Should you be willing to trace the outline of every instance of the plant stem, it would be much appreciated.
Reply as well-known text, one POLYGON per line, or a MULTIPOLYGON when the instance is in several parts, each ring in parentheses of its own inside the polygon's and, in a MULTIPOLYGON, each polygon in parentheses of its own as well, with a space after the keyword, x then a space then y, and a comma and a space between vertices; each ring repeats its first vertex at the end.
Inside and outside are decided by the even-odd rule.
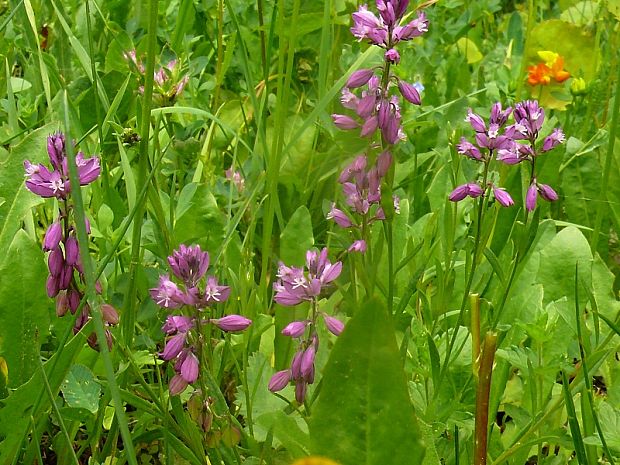
POLYGON ((620 66, 617 66, 618 73, 616 79, 616 85, 614 97, 614 102, 612 110, 612 117, 609 130, 607 153, 603 170, 600 190, 593 231, 591 238, 591 249, 593 254, 596 253, 603 220, 603 215, 607 210, 607 192, 611 170, 611 164, 614 157, 614 148, 616 139, 616 135, 618 123, 618 118, 620 111, 620 66))
MULTIPOLYGON (((137 185, 141 188, 145 185, 147 175, 150 122, 154 77, 154 65, 157 42, 158 0, 149 0, 149 18, 147 36, 147 56, 145 76, 144 96, 142 102, 142 108, 140 126, 140 139, 137 185)), ((123 305, 124 310, 123 317, 122 332, 125 345, 130 347, 133 340, 136 315, 137 291, 137 275, 140 264, 141 244, 141 231, 146 207, 146 201, 136 204, 138 207, 135 214, 132 235, 132 245, 131 260, 129 268, 129 287, 123 305)))
MULTIPOLYGON (((69 142, 66 145, 69 174, 72 188, 71 193, 74 206, 74 215, 76 223, 77 236, 83 269, 83 273, 86 286, 85 294, 92 313, 92 318, 95 329, 99 349, 102 357, 106 375, 124 445, 124 449, 128 460, 131 465, 137 465, 136 459, 131 436, 128 426, 119 389, 116 380, 116 376, 107 344, 100 307, 95 289, 96 280, 94 266, 89 253, 88 239, 86 231, 84 207, 73 145, 69 142)), ((63 100, 65 123, 65 135, 67 142, 72 140, 69 119, 68 93, 65 88, 63 100)))
POLYGON ((478 384, 476 394, 475 425, 474 448, 474 465, 486 465, 487 461, 488 431, 489 405, 489 399, 492 373, 497 341, 497 334, 494 332, 488 332, 485 337, 482 351, 478 384))

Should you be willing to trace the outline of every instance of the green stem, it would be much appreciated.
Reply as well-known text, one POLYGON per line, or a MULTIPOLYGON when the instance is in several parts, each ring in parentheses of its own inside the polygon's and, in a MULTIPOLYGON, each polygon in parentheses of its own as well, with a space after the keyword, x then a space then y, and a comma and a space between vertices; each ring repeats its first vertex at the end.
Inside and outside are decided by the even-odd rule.
MULTIPOLYGON (((155 57, 157 42, 158 0, 149 0, 149 18, 147 36, 147 55, 144 92, 141 115, 140 134, 141 139, 139 149, 138 176, 137 184, 141 187, 145 185, 147 175, 150 121, 153 90, 155 57)), ((125 344, 130 347, 133 340, 136 315, 137 291, 137 275, 140 264, 141 244, 141 234, 143 221, 146 208, 145 202, 140 202, 135 214, 132 235, 132 247, 131 260, 129 268, 129 287, 123 305, 124 309, 122 331, 125 344)))
POLYGON ((614 97, 614 102, 612 110, 612 117, 609 130, 607 154, 606 155, 602 178, 601 185, 596 213, 595 222, 591 239, 591 249, 593 254, 596 253, 604 215, 607 210, 607 192, 611 170, 611 164, 614 157, 614 148, 616 139, 616 135, 618 123, 618 118, 620 111, 620 66, 617 66, 618 73, 616 79, 616 85, 614 97))
MULTIPOLYGON (((482 230, 482 224, 484 217, 484 212, 486 203, 485 200, 491 189, 486 187, 488 178, 489 165, 487 162, 484 169, 482 186, 485 186, 485 193, 480 196, 478 207, 477 222, 476 232, 473 250, 473 254, 471 266, 464 291, 456 324, 452 335, 450 339, 444 362, 441 369, 439 379, 439 384, 443 380, 449 364, 451 353, 454 347, 460 326, 462 323, 467 300, 469 297, 474 277, 477 267, 482 230)), ((491 153, 490 158, 493 158, 491 153)))
MULTIPOLYGON (((106 375, 114 405, 116 415, 123 440, 128 461, 132 465, 137 465, 130 432, 127 423, 120 394, 116 380, 116 376, 107 344, 100 307, 95 289, 96 282, 94 265, 89 254, 88 238, 86 231, 84 207, 78 172, 75 157, 75 152, 70 141, 66 146, 69 173, 72 189, 71 193, 74 207, 74 215, 76 223, 77 236, 82 263, 84 279, 86 284, 86 299, 90 306, 99 348, 102 357, 106 375)), ((65 124, 65 135, 67 142, 72 140, 70 131, 68 95, 66 89, 63 94, 63 101, 65 124)))

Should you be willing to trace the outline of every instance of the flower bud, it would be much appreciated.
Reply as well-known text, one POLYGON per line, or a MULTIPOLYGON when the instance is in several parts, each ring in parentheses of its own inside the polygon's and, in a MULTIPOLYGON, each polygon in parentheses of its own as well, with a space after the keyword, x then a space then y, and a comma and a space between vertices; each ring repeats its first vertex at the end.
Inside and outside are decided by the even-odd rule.
POLYGON ((328 315, 323 314, 324 321, 327 328, 333 335, 339 336, 344 328, 344 323, 337 319, 328 315))
POLYGON ((55 249, 59 244, 62 237, 62 229, 60 223, 58 221, 51 224, 48 228, 45 235, 43 246, 43 250, 48 251, 55 249))
POLYGON ((290 370, 283 370, 275 373, 271 378, 269 383, 268 388, 271 392, 277 392, 285 388, 288 384, 290 380, 291 375, 290 370))
POLYGON ((503 189, 494 187, 493 191, 495 198, 502 206, 507 207, 514 205, 514 202, 512 198, 508 192, 503 189))
POLYGON ((536 184, 532 184, 528 189, 526 196, 526 208, 528 211, 532 211, 536 208, 537 198, 538 192, 536 184))
POLYGON ((355 88, 360 87, 366 84, 370 79, 373 76, 374 72, 372 69, 361 69, 352 73, 348 80, 347 79, 346 87, 351 88, 355 88))
POLYGON ((228 315, 219 319, 215 319, 209 320, 213 323, 219 328, 225 331, 241 331, 245 329, 252 324, 252 321, 242 316, 238 315, 228 315))
POLYGON ((170 380, 169 387, 170 394, 173 396, 181 393, 188 387, 188 383, 181 375, 177 374, 170 380))
POLYGON ((286 326, 281 332, 283 335, 295 338, 300 337, 304 334, 307 325, 307 321, 293 321, 286 326))
POLYGON ((314 366, 314 362, 316 354, 314 345, 310 345, 304 352, 301 361, 301 373, 303 377, 307 379, 311 376, 314 366))
POLYGON ((360 125, 352 118, 348 116, 344 115, 336 114, 332 114, 332 119, 336 127, 343 130, 355 129, 360 125))
POLYGON ((192 383, 196 381, 198 377, 199 369, 199 362, 196 356, 190 351, 181 365, 180 369, 180 373, 183 378, 188 383, 192 383))
POLYGON ((355 240, 348 249, 348 252, 354 252, 365 253, 367 249, 367 245, 365 241, 363 240, 355 240))
POLYGON ((72 235, 67 238, 65 245, 65 251, 67 264, 73 266, 78 262, 79 258, 79 248, 76 237, 72 235))
POLYGON ((63 254, 61 248, 57 246, 56 248, 52 250, 48 257, 48 268, 52 276, 59 277, 61 274, 65 265, 64 260, 63 254))
POLYGON ((178 334, 170 338, 166 343, 163 351, 160 355, 162 359, 166 360, 170 360, 178 356, 181 352, 184 346, 186 341, 186 337, 187 333, 178 333, 178 334))
POLYGON ((402 96, 408 101, 413 104, 417 105, 421 105, 421 100, 420 95, 418 91, 415 86, 411 84, 401 80, 399 80, 398 85, 399 90, 402 96))
POLYGON ((104 303, 101 307, 102 316, 105 322, 112 325, 116 325, 119 321, 119 317, 117 312, 115 308, 110 304, 104 303))

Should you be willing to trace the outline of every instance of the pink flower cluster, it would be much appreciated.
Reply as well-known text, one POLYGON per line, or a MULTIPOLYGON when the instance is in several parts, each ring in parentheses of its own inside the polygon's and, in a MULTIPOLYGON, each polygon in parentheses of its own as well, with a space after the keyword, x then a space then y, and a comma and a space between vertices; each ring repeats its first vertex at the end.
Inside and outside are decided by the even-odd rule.
POLYGON ((274 300, 281 305, 293 306, 305 301, 310 301, 312 305, 312 313, 310 318, 291 322, 282 330, 282 334, 298 340, 298 348, 292 360, 290 368, 275 373, 269 382, 269 391, 276 392, 282 390, 291 382, 295 385, 295 397, 298 403, 303 403, 305 399, 308 385, 313 384, 315 375, 315 357, 319 344, 319 340, 316 328, 317 320, 320 314, 328 330, 337 336, 344 330, 344 325, 340 320, 317 310, 319 297, 324 286, 334 281, 340 274, 342 270, 341 262, 331 263, 327 257, 328 250, 324 248, 320 253, 314 250, 308 251, 306 255, 306 269, 287 266, 281 263, 277 275, 279 279, 274 285, 276 293, 274 300))
MULTIPOLYGON (((172 104, 180 95, 189 82, 189 75, 182 75, 181 65, 178 60, 174 59, 154 71, 154 98, 157 104, 172 104)), ((135 49, 124 54, 125 58, 131 63, 144 78, 146 69, 144 65, 137 57, 135 49)), ((142 84, 138 89, 141 94, 145 92, 142 84)))
MULTIPOLYGON (((47 150, 52 170, 42 164, 33 164, 27 159, 24 163, 26 178, 25 186, 32 192, 44 198, 55 197, 59 202, 59 216, 48 228, 43 239, 43 250, 48 252, 48 268, 50 273, 47 279, 46 288, 48 296, 56 299, 56 313, 60 318, 69 312, 75 314, 84 295, 83 288, 85 282, 73 215, 73 206, 71 202, 71 186, 69 175, 65 136, 59 132, 49 136, 47 140, 47 150)), ((97 157, 86 158, 82 152, 78 152, 75 157, 80 185, 88 185, 97 179, 100 173, 100 163, 97 157)), ((74 333, 79 332, 86 324, 90 318, 90 306, 85 304, 77 318, 73 328, 74 333)), ((104 304, 101 309, 106 326, 118 324, 118 314, 112 306, 104 304)), ((89 336, 88 341, 93 348, 98 346, 94 333, 89 336)), ((109 347, 112 343, 112 335, 106 327, 106 337, 109 347)), ((86 220, 86 231, 90 235, 90 223, 86 220)), ((100 283, 96 283, 96 290, 101 293, 100 283)))
POLYGON ((393 145, 406 138, 401 125, 400 97, 390 91, 396 81, 400 95, 409 102, 416 105, 421 105, 420 91, 421 85, 408 83, 389 72, 390 65, 397 65, 400 61, 400 55, 394 47, 397 43, 417 37, 428 31, 428 20, 423 12, 419 13, 417 18, 404 25, 398 25, 405 13, 409 2, 405 0, 376 0, 379 17, 371 12, 366 5, 362 5, 352 16, 354 25, 351 29, 352 34, 360 40, 367 39, 371 44, 385 49, 384 58, 385 65, 382 78, 372 69, 363 69, 353 72, 342 92, 341 101, 344 107, 355 112, 357 117, 340 114, 332 114, 333 123, 340 129, 349 130, 361 128, 360 133, 361 137, 371 137, 379 128, 383 140, 388 144, 393 145), (358 96, 350 90, 365 87, 358 96))
MULTIPOLYGON (((368 160, 367 155, 361 155, 355 158, 341 173, 338 180, 342 185, 342 189, 345 196, 345 201, 349 208, 349 213, 337 208, 334 201, 326 217, 332 220, 342 228, 350 228, 361 229, 363 224, 368 225, 376 221, 385 219, 385 214, 381 205, 381 180, 387 173, 394 159, 389 151, 383 151, 377 158, 376 164, 367 170, 368 160), (361 220, 355 221, 351 218, 355 215, 361 216, 361 220)), ((364 240, 356 240, 349 248, 349 252, 365 252, 366 244, 364 240)), ((398 213, 399 205, 399 197, 393 197, 394 207, 398 213)))
POLYGON ((169 337, 160 356, 166 361, 175 360, 174 369, 176 373, 170 381, 169 388, 171 395, 177 395, 184 391, 187 386, 195 382, 199 375, 199 360, 196 354, 199 325, 213 324, 222 330, 228 332, 245 330, 252 322, 241 315, 229 315, 219 318, 203 318, 199 315, 205 308, 228 299, 230 292, 230 287, 219 285, 215 277, 207 276, 203 287, 202 283, 209 266, 209 254, 197 245, 191 246, 180 245, 168 258, 168 263, 173 274, 182 284, 177 284, 167 275, 161 276, 157 287, 150 290, 151 296, 159 306, 169 309, 175 309, 185 306, 194 307, 192 316, 180 315, 169 315, 161 330, 169 337))
MULTIPOLYGON (((488 166, 495 159, 510 166, 526 161, 531 164, 530 181, 525 200, 525 206, 530 211, 535 210, 538 195, 548 201, 555 201, 558 197, 556 192, 548 185, 539 183, 536 178, 535 165, 537 157, 564 142, 565 136, 560 128, 555 128, 551 134, 544 139, 541 145, 537 148, 537 140, 544 121, 544 110, 540 108, 537 101, 524 101, 516 104, 514 110, 510 107, 503 111, 500 103, 496 103, 492 106, 488 128, 482 117, 469 110, 466 120, 475 132, 475 145, 463 137, 457 147, 458 153, 488 166), (511 112, 514 118, 514 124, 505 127, 511 112)), ((474 181, 455 187, 448 199, 456 202, 468 197, 475 198, 485 194, 488 187, 491 191, 500 205, 507 207, 513 205, 514 201, 507 191, 490 182, 486 186, 474 181)))

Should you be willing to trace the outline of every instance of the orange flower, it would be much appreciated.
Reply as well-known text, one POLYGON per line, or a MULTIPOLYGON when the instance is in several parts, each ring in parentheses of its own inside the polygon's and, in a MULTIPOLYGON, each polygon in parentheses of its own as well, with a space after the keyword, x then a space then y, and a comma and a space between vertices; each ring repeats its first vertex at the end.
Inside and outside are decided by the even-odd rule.
POLYGON ((536 65, 528 67, 528 83, 533 86, 536 85, 546 85, 550 83, 551 77, 551 70, 543 63, 539 63, 536 65))
POLYGON ((528 67, 528 83, 533 86, 536 85, 546 85, 550 83, 552 78, 559 83, 563 82, 570 77, 570 73, 563 69, 564 65, 564 58, 555 52, 547 51, 539 51, 538 54, 540 58, 545 61, 528 67))

